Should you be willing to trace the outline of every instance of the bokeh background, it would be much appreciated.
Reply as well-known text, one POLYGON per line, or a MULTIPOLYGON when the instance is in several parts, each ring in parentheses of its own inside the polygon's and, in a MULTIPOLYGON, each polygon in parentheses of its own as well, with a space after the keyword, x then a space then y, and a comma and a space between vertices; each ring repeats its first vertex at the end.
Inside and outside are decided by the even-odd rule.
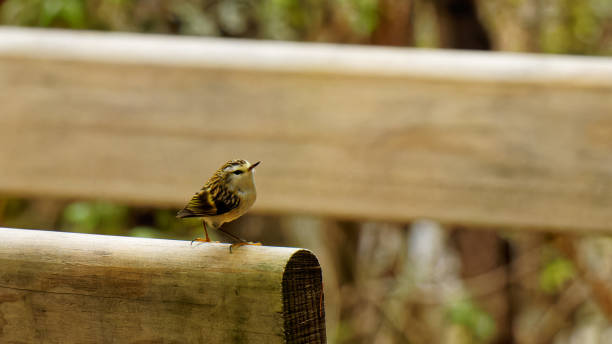
MULTIPOLYGON (((255 212, 225 226, 243 237, 273 245, 307 247, 317 254, 324 269, 328 339, 333 343, 612 343, 612 237, 601 235, 579 235, 542 231, 514 231, 510 229, 443 226, 431 220, 417 219, 411 223, 351 221, 300 214, 265 215, 255 212)), ((416 47, 491 50, 561 54, 612 55, 612 0, 310 0, 200 0, 182 1, 160 0, 0 0, 0 24, 5 25, 185 35, 416 47)), ((153 208, 115 203, 93 197, 87 200, 0 196, 0 226, 189 240, 201 235, 200 222, 175 219, 177 208, 153 208)), ((202 171, 203 181, 212 171, 202 171)), ((213 239, 225 240, 212 232, 213 239)))

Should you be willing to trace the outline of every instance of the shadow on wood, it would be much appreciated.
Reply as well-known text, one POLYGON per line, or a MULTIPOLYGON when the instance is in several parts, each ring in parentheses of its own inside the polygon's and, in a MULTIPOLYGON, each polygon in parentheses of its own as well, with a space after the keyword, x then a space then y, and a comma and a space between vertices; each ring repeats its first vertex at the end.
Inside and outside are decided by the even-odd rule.
POLYGON ((150 239, 0 228, 0 342, 93 343, 325 343, 325 316, 323 305, 321 269, 315 256, 310 251, 294 248, 264 247, 241 247, 230 255, 227 244, 201 244, 192 246, 185 241, 150 239))

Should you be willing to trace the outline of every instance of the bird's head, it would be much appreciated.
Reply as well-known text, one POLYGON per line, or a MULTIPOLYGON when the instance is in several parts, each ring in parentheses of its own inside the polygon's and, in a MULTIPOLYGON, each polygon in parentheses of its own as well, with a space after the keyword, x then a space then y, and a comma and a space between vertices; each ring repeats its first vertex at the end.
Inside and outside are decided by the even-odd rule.
POLYGON ((223 175, 229 189, 233 191, 239 190, 246 191, 254 187, 254 168, 259 165, 260 161, 252 164, 245 160, 231 160, 224 164, 219 170, 223 175))

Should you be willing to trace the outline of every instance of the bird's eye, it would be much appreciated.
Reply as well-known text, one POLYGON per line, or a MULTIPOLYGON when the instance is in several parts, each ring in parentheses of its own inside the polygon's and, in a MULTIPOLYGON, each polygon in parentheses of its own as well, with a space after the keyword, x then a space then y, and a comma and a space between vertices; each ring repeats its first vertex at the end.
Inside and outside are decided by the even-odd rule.
POLYGON ((233 172, 235 175, 239 175, 243 173, 243 171, 241 170, 237 170, 233 172))

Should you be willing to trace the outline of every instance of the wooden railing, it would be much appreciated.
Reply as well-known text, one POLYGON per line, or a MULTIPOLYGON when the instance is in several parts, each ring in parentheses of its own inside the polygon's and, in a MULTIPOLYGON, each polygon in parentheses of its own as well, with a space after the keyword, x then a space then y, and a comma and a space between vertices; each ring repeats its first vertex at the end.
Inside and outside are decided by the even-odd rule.
POLYGON ((226 244, 208 244, 192 245, 183 241, 123 237, 0 228, 0 343, 310 343, 326 343, 321 270, 315 255, 306 250, 272 247, 241 247, 230 254, 226 244))
POLYGON ((425 217, 448 223, 478 226, 608 231, 612 230, 612 60, 604 58, 568 57, 421 50, 140 35, 2 28, 0 32, 0 190, 3 194, 108 199, 137 204, 181 206, 219 165, 232 157, 263 161, 256 175, 259 195, 254 211, 273 213, 308 213, 339 218, 402 221, 425 217))

